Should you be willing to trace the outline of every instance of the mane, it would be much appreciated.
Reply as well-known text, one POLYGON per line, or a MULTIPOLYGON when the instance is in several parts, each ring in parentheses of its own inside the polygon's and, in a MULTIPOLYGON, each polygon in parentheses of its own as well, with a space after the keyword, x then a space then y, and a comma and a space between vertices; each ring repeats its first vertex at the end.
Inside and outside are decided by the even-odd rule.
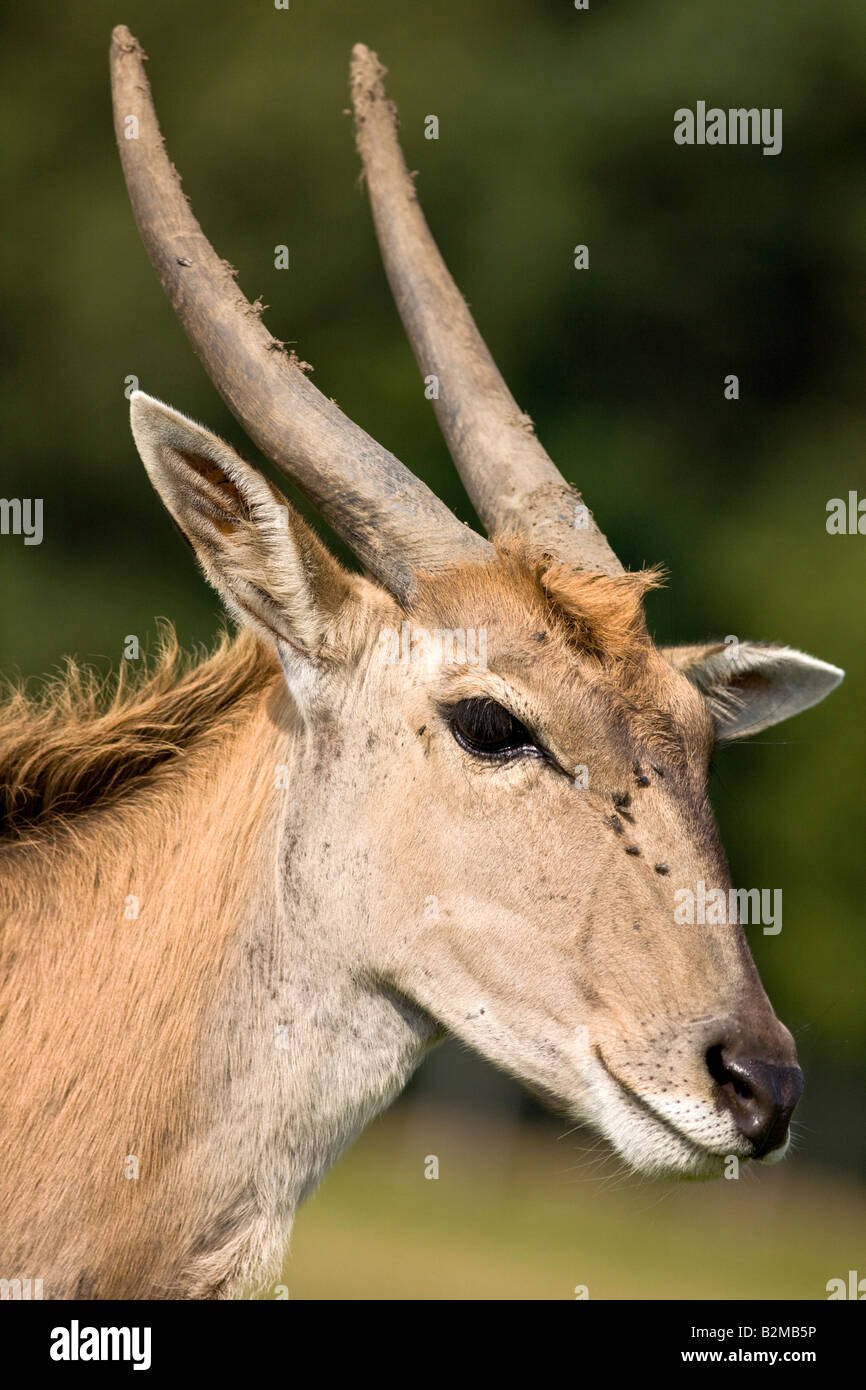
POLYGON ((59 676, 45 680, 33 694, 25 685, 8 683, 0 698, 0 842, 20 842, 56 823, 118 800, 171 760, 178 758, 224 719, 241 700, 265 688, 277 671, 276 657, 248 630, 233 638, 224 631, 213 650, 202 658, 181 653, 173 625, 163 622, 155 658, 132 675, 126 662, 115 677, 107 677, 69 658, 59 676))

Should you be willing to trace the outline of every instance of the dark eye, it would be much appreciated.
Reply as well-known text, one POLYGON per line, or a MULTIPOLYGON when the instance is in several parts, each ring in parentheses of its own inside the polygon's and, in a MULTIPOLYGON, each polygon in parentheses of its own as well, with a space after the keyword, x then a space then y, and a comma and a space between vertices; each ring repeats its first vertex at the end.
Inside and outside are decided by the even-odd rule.
POLYGON ((446 708, 444 713, 455 739, 459 745, 476 757, 504 761, 522 755, 541 755, 541 751, 525 726, 506 709, 494 701, 482 698, 464 699, 446 708))

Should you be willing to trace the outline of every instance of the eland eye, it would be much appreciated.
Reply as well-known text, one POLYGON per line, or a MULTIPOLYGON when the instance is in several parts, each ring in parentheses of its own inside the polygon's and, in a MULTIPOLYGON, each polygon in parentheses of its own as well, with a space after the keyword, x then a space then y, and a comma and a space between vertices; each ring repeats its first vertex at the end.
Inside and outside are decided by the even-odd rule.
POLYGON ((491 699, 480 698, 461 700, 443 711, 454 738, 461 747, 476 757, 502 761, 525 755, 543 756, 528 729, 506 709, 491 699))

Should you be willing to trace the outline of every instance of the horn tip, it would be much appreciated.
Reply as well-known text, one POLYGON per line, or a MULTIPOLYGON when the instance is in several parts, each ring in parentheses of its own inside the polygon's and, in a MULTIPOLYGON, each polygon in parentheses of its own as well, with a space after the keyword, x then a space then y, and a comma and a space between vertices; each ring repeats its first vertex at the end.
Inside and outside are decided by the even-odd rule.
POLYGON ((369 94, 372 98, 380 93, 383 79, 387 71, 380 61, 376 52, 363 43, 356 43, 353 47, 351 57, 351 74, 353 85, 363 84, 370 84, 371 90, 369 94))
POLYGON ((111 49, 120 53, 137 53, 143 57, 144 53, 138 41, 126 25, 121 24, 114 27, 111 33, 111 49))

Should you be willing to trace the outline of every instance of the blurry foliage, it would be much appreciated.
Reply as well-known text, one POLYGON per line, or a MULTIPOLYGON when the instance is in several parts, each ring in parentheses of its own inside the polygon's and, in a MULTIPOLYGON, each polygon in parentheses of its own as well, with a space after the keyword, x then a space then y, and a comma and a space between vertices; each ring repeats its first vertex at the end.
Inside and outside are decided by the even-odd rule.
POLYGON ((440 440, 381 270, 347 114, 350 45, 361 39, 380 51, 401 116, 404 146, 433 230, 516 396, 564 473, 578 482, 628 566, 664 561, 672 583, 650 602, 650 621, 660 641, 733 634, 791 642, 847 668, 847 683, 821 708, 721 756, 714 793, 736 883, 784 888, 783 935, 752 940, 767 987, 835 1108, 822 1117, 813 1145, 838 1159, 847 1088, 833 1083, 863 1055, 863 707, 866 539, 825 534, 826 500, 866 485, 862 459, 866 300, 862 292, 866 199, 859 155, 866 141, 866 10, 860 0, 600 3, 580 13, 566 0, 437 0, 437 5, 293 0, 288 12, 268 4, 95 0, 82 7, 34 2, 7 12, 0 88, 6 215, 0 274, 4 311, 0 405, 4 496, 44 496, 46 537, 39 549, 0 539, 3 668, 41 672, 67 652, 117 662, 125 633, 153 634, 155 615, 172 616, 186 645, 214 632, 217 606, 149 487, 128 433, 125 376, 215 428, 256 458, 190 352, 134 231, 113 140, 106 61, 111 25, 127 22, 151 56, 149 72, 167 143, 208 236, 236 267, 248 298, 263 296, 268 327, 316 365, 315 383, 423 476, 466 520, 473 517, 440 440), (672 139, 674 109, 706 102, 784 108, 784 152, 774 159, 755 148, 677 148, 672 139), (572 247, 590 245, 590 271, 574 271, 572 247), (740 376, 740 402, 722 399, 726 373, 740 376), (289 244, 292 269, 274 270, 274 246, 289 244), (422 138, 427 113, 440 116, 439 142, 422 138))

